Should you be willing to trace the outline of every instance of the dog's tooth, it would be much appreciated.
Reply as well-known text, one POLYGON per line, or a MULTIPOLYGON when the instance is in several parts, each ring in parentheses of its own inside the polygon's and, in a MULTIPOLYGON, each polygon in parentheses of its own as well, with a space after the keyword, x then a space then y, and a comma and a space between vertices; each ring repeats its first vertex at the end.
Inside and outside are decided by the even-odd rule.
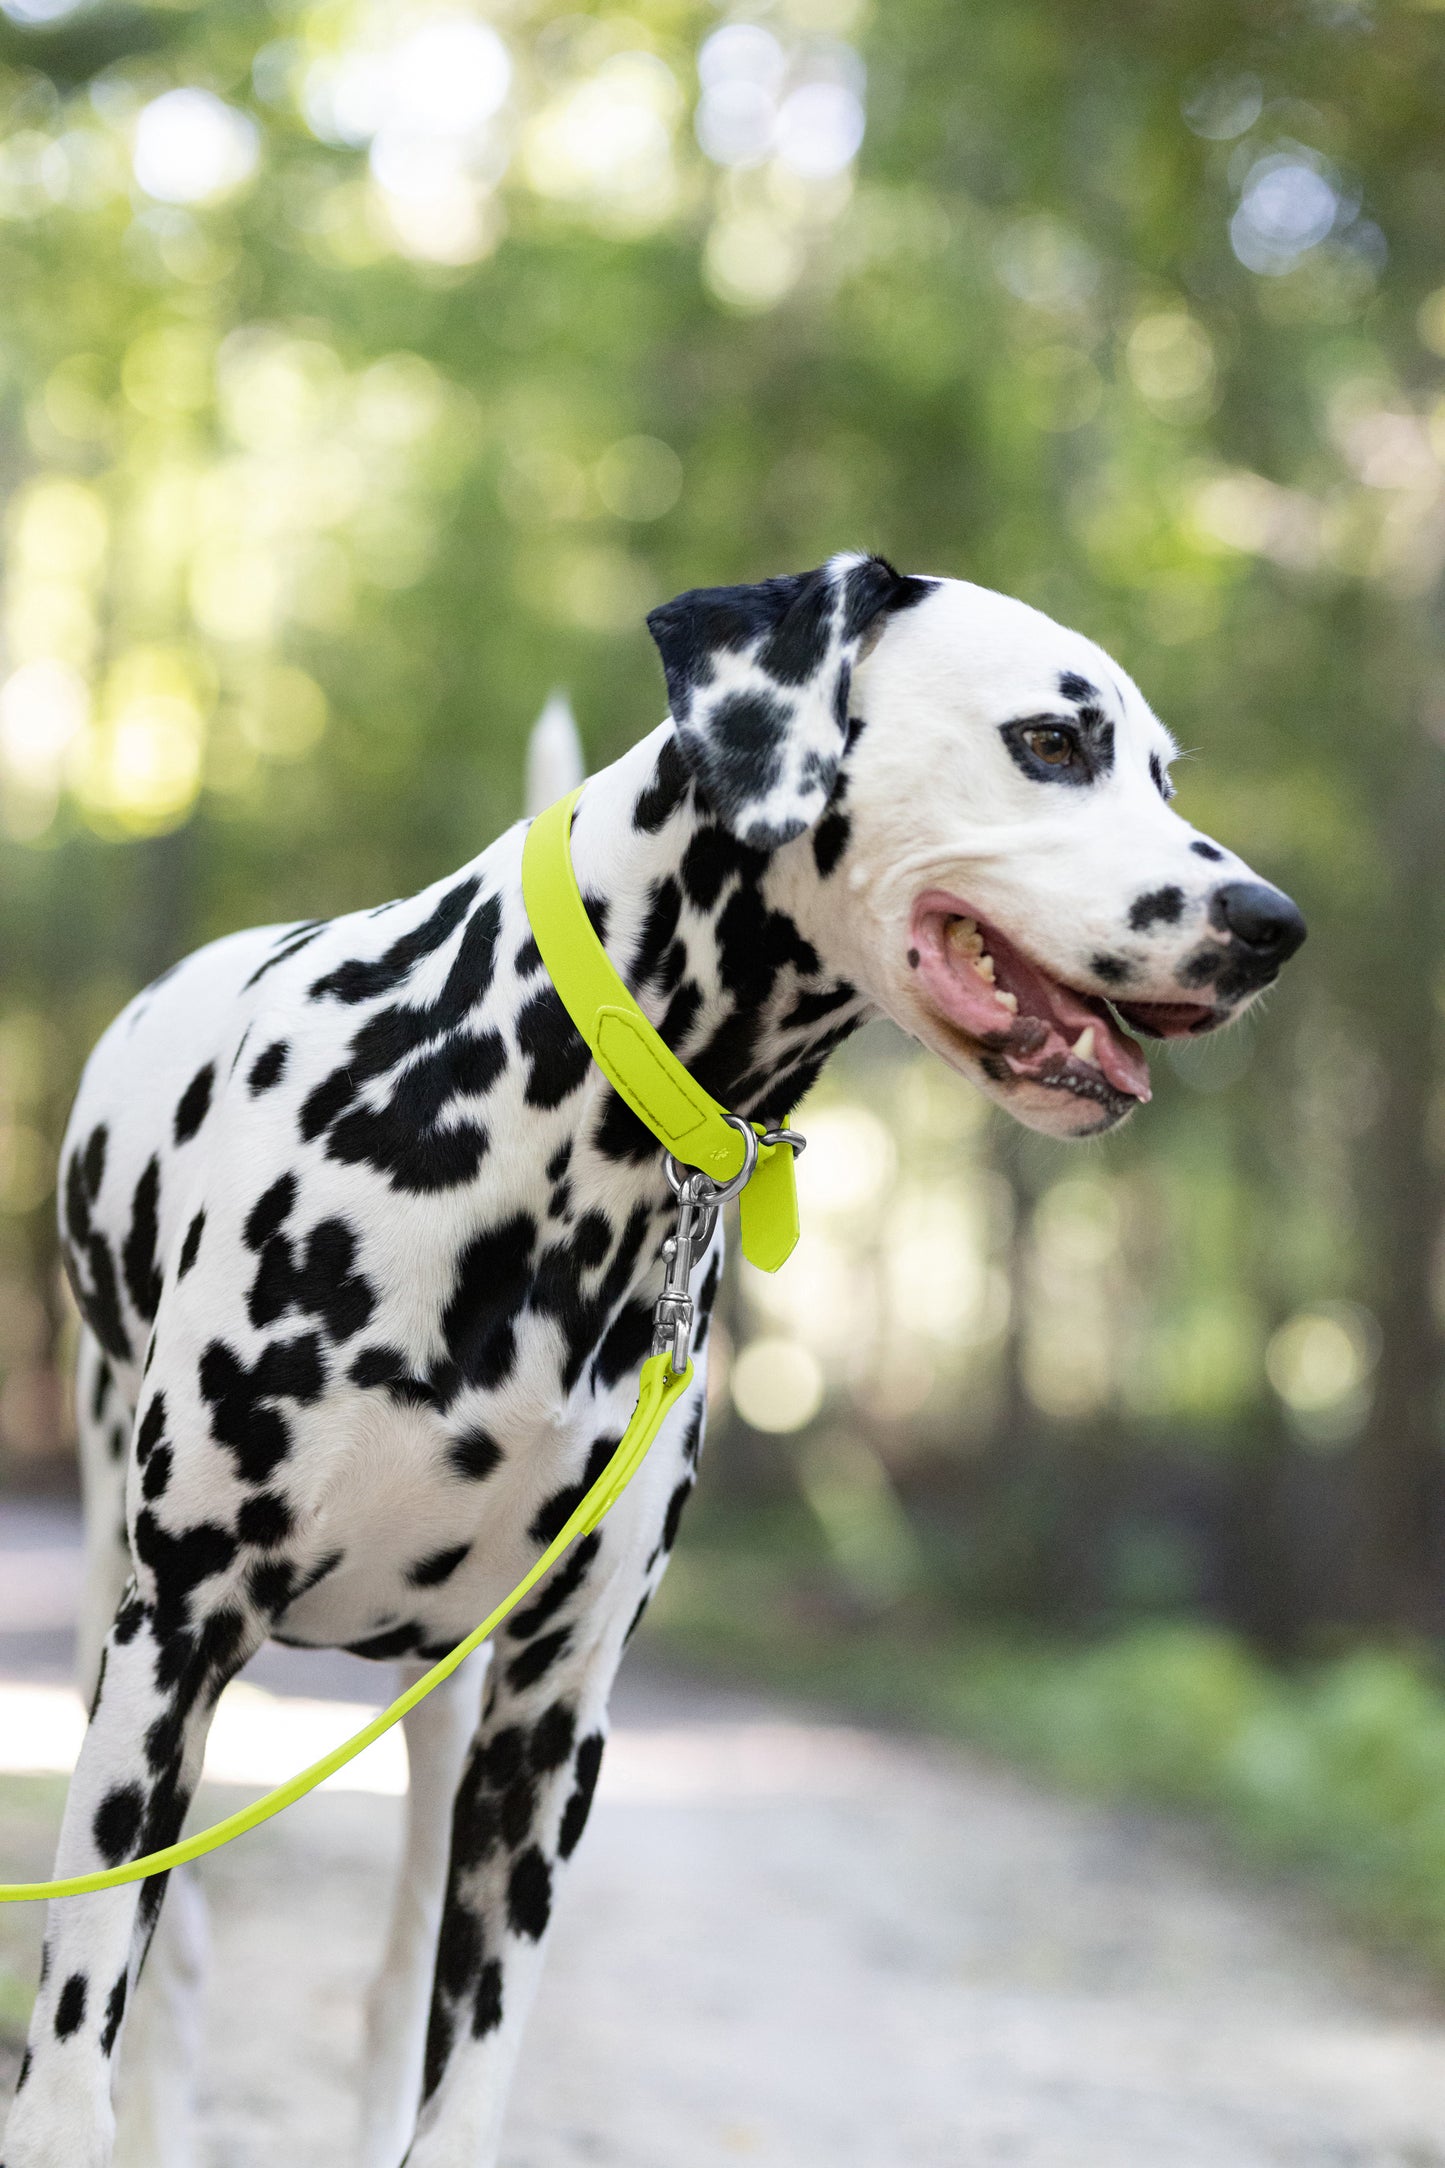
POLYGON ((994 999, 998 1005, 1012 1015, 1016 1015, 1018 1011, 1018 997, 1009 991, 995 988, 994 999))
POLYGON ((988 982, 992 984, 995 977, 995 967, 994 960, 991 955, 984 953, 974 958, 974 969, 988 982))
POLYGON ((1090 1026, 1085 1028, 1072 1048, 1073 1058, 1091 1066, 1098 1066, 1095 1050, 1095 1028, 1090 1026))
POLYGON ((951 922, 948 929, 948 939, 951 946, 965 956, 975 958, 984 951, 984 941, 973 920, 959 917, 951 922))

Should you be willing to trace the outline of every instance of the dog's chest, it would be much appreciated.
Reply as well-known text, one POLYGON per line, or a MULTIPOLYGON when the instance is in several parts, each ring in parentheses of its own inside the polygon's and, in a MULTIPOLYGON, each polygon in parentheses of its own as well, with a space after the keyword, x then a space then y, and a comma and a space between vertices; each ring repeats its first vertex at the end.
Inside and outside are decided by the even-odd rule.
MULTIPOLYGON (((450 1408, 392 1398, 391 1392, 339 1387, 298 1427, 297 1446, 282 1481, 295 1515, 296 1541, 288 1548, 298 1593, 278 1622, 281 1637, 383 1657, 439 1651, 457 1640, 518 1580, 557 1532, 622 1436, 636 1398, 637 1376, 631 1368, 609 1383, 583 1378, 569 1393, 562 1390, 562 1353, 548 1320, 528 1311, 518 1321, 515 1352, 504 1393, 463 1392, 450 1408)), ((678 1444, 665 1436, 608 1530, 608 1551, 619 1559, 629 1546, 628 1525, 657 1526, 677 1476, 678 1444)))

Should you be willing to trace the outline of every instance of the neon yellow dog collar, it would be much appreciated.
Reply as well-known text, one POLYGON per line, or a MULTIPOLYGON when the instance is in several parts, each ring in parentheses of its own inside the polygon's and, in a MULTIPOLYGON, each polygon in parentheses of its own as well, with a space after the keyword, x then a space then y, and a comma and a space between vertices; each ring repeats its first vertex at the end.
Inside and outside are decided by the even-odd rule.
MULTIPOLYGON (((677 1301, 692 1315, 686 1292, 687 1271, 706 1242, 720 1187, 729 1189, 753 1158, 741 1196, 743 1247, 754 1263, 772 1271, 786 1259, 799 1235, 791 1142, 758 1140, 755 1159, 740 1135, 743 1126, 703 1091, 662 1041, 608 960, 582 904, 569 852, 576 791, 533 822, 524 847, 522 892, 539 950, 567 1011, 608 1080, 671 1153, 700 1172, 675 1184, 680 1206, 678 1235, 668 1244, 668 1283, 657 1306, 660 1342, 671 1338, 677 1301)), ((665 1346, 658 1346, 641 1367, 637 1405, 613 1456, 560 1531, 520 1582, 468 1636, 351 1739, 240 1811, 174 1845, 106 1870, 47 1882, 0 1885, 0 1904, 88 1894, 150 1877, 199 1858, 275 1817, 364 1751, 453 1673, 498 1627, 579 1536, 594 1529, 625 1489, 694 1374, 690 1358, 678 1370, 665 1346)))
MULTIPOLYGON (((665 1044, 611 964, 587 917, 571 860, 570 829, 581 787, 533 820, 524 843, 522 874, 524 899, 541 955, 563 1004, 598 1065, 624 1101, 675 1158, 724 1185, 736 1178, 745 1165, 742 1124, 712 1099, 665 1044)), ((740 1195, 742 1248, 751 1263, 768 1272, 779 1268, 797 1244, 799 1229, 792 1145, 760 1141, 755 1169, 740 1195)))

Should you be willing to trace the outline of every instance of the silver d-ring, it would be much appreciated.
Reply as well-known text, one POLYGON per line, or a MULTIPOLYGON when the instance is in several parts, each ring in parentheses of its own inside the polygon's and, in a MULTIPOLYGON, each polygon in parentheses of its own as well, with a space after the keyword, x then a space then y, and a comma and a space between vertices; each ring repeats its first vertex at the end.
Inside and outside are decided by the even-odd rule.
POLYGON ((806 1149, 806 1138, 800 1133, 787 1128, 780 1128, 764 1132, 760 1142, 769 1146, 787 1145, 792 1149, 795 1159, 806 1149))
MULTIPOLYGON (((744 1143, 744 1160, 741 1170, 726 1183, 714 1184, 711 1177, 704 1177, 711 1185, 702 1201, 709 1206, 718 1206, 739 1194, 753 1174, 758 1160, 759 1140, 751 1125, 738 1116, 724 1112, 722 1118, 740 1134, 744 1143)), ((674 1194, 681 1196, 684 1183, 695 1170, 684 1167, 671 1153, 665 1158, 665 1173, 674 1194)))

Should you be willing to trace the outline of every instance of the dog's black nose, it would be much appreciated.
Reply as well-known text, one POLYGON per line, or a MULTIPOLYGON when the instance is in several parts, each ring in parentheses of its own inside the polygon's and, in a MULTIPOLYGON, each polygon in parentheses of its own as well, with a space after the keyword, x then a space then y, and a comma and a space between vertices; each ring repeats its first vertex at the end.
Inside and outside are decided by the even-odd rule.
POLYGON ((1300 947, 1306 936, 1306 924, 1299 910, 1289 897, 1271 886, 1258 882, 1234 882, 1221 886, 1211 898, 1210 915, 1213 923, 1261 959, 1278 968, 1300 947))

